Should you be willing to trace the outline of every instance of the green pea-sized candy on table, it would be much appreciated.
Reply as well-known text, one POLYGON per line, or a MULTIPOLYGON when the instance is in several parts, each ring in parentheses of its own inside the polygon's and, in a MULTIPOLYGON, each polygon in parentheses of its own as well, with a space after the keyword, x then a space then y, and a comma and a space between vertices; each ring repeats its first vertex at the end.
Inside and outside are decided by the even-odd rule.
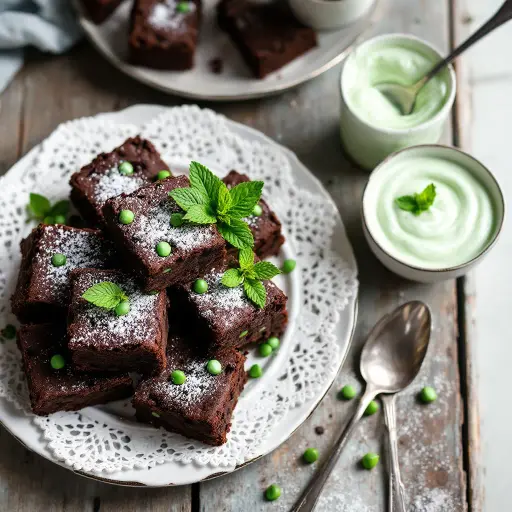
POLYGON ((314 448, 309 448, 307 449, 306 449, 303 455, 303 457, 304 461, 310 464, 313 463, 318 460, 319 454, 318 450, 314 448))
POLYGON ((434 388, 429 386, 425 386, 421 391, 420 394, 420 398, 423 403, 430 403, 434 402, 437 398, 437 394, 434 388))
POLYGON ((361 461, 362 464, 365 469, 370 470, 374 468, 378 463, 381 457, 377 454, 371 452, 364 455, 361 461))
POLYGON ((343 386, 339 393, 339 398, 341 398, 345 400, 350 400, 354 398, 357 394, 356 390, 355 389, 352 385, 347 385, 343 386))
POLYGON ((293 259, 288 259, 283 262, 282 271, 283 273, 287 274, 292 272, 296 267, 296 261, 293 259))
POLYGON ((273 350, 271 346, 267 343, 264 343, 259 346, 259 355, 262 357, 267 357, 271 355, 273 350))
POLYGON ((194 283, 193 288, 195 293, 202 294, 207 292, 208 290, 208 283, 203 279, 197 279, 194 283))
POLYGON ((176 385, 180 385, 184 384, 186 380, 186 376, 184 372, 180 370, 174 370, 171 374, 171 381, 176 385))
POLYGON ((278 499, 281 495, 282 491, 280 487, 274 484, 272 484, 267 488, 265 492, 265 496, 268 501, 274 501, 278 499))
POLYGON ((379 409, 379 404, 374 400, 372 400, 369 404, 364 412, 364 415, 369 416, 370 416, 376 413, 379 409))
POLYGON ((274 351, 278 349, 280 345, 280 339, 274 336, 268 339, 266 343, 271 347, 273 351, 274 351))
POLYGON ((258 378, 262 376, 263 372, 261 368, 258 364, 253 364, 249 370, 249 376, 252 378, 258 378))
POLYGON ((120 173, 121 174, 125 176, 129 176, 133 175, 134 171, 134 169, 133 165, 129 162, 125 161, 126 162, 122 162, 119 166, 118 169, 120 173))

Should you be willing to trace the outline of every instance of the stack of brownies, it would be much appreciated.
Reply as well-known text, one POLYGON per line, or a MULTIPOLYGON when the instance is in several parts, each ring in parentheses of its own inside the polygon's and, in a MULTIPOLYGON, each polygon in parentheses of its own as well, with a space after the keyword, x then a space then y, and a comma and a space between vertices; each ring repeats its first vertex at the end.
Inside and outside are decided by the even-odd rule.
MULTIPOLYGON (((21 244, 22 261, 16 289, 12 299, 12 309, 23 325, 18 332, 18 345, 21 352, 34 414, 45 415, 59 411, 70 411, 132 396, 137 419, 213 445, 225 444, 235 405, 246 381, 244 347, 282 334, 287 323, 286 296, 273 282, 263 280, 267 303, 258 306, 247 297, 242 286, 227 287, 220 281, 226 270, 238 264, 238 251, 223 238, 215 224, 183 223, 183 211, 170 194, 173 190, 190 188, 187 176, 173 176, 150 141, 135 136, 108 154, 101 154, 71 177, 71 200, 89 228, 40 224, 21 244), (131 374, 138 374, 136 387, 131 374)), ((244 219, 253 234, 256 259, 277 254, 284 240, 279 220, 264 200, 260 200, 254 214, 244 219)), ((223 180, 229 190, 249 178, 232 170, 223 180)))

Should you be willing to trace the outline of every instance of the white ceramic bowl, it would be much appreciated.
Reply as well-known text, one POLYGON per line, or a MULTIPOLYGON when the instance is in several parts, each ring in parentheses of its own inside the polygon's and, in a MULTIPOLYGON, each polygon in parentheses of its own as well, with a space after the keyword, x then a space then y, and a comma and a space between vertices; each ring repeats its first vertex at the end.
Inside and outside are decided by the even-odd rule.
POLYGON ((413 281, 429 283, 460 277, 475 267, 494 246, 502 229, 505 213, 505 203, 501 189, 495 177, 483 164, 471 156, 456 148, 439 145, 421 145, 402 150, 390 156, 385 160, 371 173, 363 194, 362 203, 362 221, 364 234, 371 249, 383 265, 396 274, 413 281), (488 243, 476 257, 456 266, 441 268, 423 268, 411 265, 390 254, 379 241, 377 235, 371 231, 370 223, 367 219, 371 216, 371 209, 375 207, 376 189, 372 189, 377 177, 391 165, 417 156, 428 156, 450 160, 460 165, 470 172, 486 189, 493 203, 495 218, 494 227, 488 243))
POLYGON ((354 49, 344 63, 340 77, 341 99, 340 126, 342 143, 347 153, 358 165, 367 170, 371 170, 393 152, 412 146, 422 144, 434 144, 438 142, 442 134, 444 125, 448 117, 454 101, 456 90, 456 81, 455 74, 451 66, 440 73, 446 73, 448 89, 446 99, 442 107, 436 115, 422 124, 407 129, 387 129, 374 126, 362 118, 350 105, 346 91, 348 86, 347 82, 351 67, 356 65, 355 63, 358 53, 371 51, 372 47, 376 47, 380 45, 397 44, 411 48, 423 54, 435 63, 442 58, 438 50, 425 41, 414 36, 406 34, 388 34, 373 38, 363 43, 354 49))
POLYGON ((368 13, 376 0, 289 0, 290 6, 297 18, 306 25, 318 30, 326 30, 339 28, 354 22, 368 13))

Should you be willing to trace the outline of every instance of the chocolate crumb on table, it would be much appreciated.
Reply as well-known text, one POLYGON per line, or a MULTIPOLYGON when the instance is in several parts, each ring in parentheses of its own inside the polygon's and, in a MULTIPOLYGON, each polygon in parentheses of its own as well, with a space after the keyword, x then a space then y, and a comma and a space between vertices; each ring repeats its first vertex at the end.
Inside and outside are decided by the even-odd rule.
POLYGON ((94 23, 99 24, 103 23, 117 8, 125 0, 81 0, 83 5, 85 8, 89 17, 94 23))
POLYGON ((223 60, 220 58, 214 58, 209 61, 210 70, 215 74, 219 74, 222 73, 223 69, 223 60))
POLYGON ((318 435, 323 435, 325 431, 325 428, 322 426, 319 426, 315 427, 315 433, 318 435))

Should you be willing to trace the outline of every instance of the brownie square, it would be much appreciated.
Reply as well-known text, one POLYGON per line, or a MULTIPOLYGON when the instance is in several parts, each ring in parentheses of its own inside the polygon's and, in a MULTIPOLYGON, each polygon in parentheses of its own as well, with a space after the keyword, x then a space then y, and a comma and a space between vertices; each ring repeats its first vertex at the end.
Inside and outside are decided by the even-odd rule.
POLYGON ((227 32, 239 50, 250 69, 257 78, 262 78, 275 71, 316 46, 317 41, 315 32, 298 21, 293 14, 287 3, 277 0, 270 2, 260 2, 248 0, 221 0, 217 8, 218 23, 221 29, 227 32))
POLYGON ((17 343, 22 355, 24 370, 27 380, 31 404, 33 412, 38 415, 46 415, 59 411, 72 411, 81 409, 85 407, 122 399, 130 396, 133 392, 132 378, 127 374, 110 375, 79 373, 72 367, 66 345, 65 329, 62 325, 44 324, 23 326, 18 332, 17 343), (54 369, 51 364, 51 358, 55 355, 61 355, 65 361, 65 366, 61 369, 54 369))
MULTIPOLYGON (((278 254, 280 248, 283 244, 285 239, 281 231, 281 224, 276 215, 270 208, 266 201, 261 199, 259 203, 262 209, 262 213, 260 216, 252 215, 245 219, 253 234, 254 240, 254 251, 259 258, 264 259, 278 254)), ((223 180, 226 185, 231 188, 241 183, 250 181, 249 177, 236 171, 232 170, 223 180)), ((230 246, 228 250, 231 257, 237 258, 238 251, 235 247, 230 246)))
POLYGON ((137 419, 212 445, 221 445, 226 442, 231 423, 232 414, 247 378, 244 368, 245 356, 235 350, 229 349, 219 350, 207 356, 187 340, 174 335, 169 338, 167 353, 168 357, 167 368, 160 376, 140 382, 133 399, 137 419), (222 371, 219 375, 211 375, 206 368, 209 359, 216 359, 221 363, 222 371), (170 378, 171 373, 178 369, 185 373, 186 381, 180 385, 174 384, 170 378))
POLYGON ((152 68, 168 70, 186 70, 193 67, 201 17, 201 0, 135 0, 131 14, 129 44, 129 61, 133 64, 152 68))
POLYGON ((96 24, 100 24, 108 18, 117 8, 124 0, 82 0, 82 3, 84 6, 90 19, 96 24))
POLYGON ((207 292, 200 294, 194 292, 192 283, 169 290, 172 305, 171 318, 182 325, 206 346, 211 345, 221 347, 229 347, 240 348, 250 343, 257 342, 272 336, 279 336, 283 333, 287 323, 288 315, 286 307, 287 297, 272 281, 263 281, 267 292, 267 300, 264 308, 260 308, 253 304, 245 295, 242 286, 234 288, 228 288, 221 283, 221 279, 228 266, 225 264, 205 274, 204 278, 208 284, 207 292))
POLYGON ((179 212, 184 213, 169 195, 171 189, 189 187, 189 179, 185 176, 178 176, 160 181, 146 186, 129 195, 123 195, 106 202, 103 210, 106 226, 124 261, 125 266, 137 275, 143 284, 144 291, 161 290, 169 286, 186 283, 195 279, 223 261, 226 255, 225 242, 214 225, 199 225, 185 224, 179 227, 173 227, 170 223, 171 214, 179 212), (172 252, 166 257, 159 256, 156 251, 156 245, 160 242, 166 242, 171 245, 172 252), (129 210, 134 213, 134 221, 126 225, 118 221, 121 210, 129 210))
POLYGON ((165 291, 154 294, 144 294, 131 277, 120 271, 108 270, 83 269, 73 272, 71 280, 72 289, 68 322, 68 345, 75 367, 85 371, 128 371, 146 374, 156 374, 163 370, 166 363, 165 353, 168 331, 167 300, 165 291), (130 310, 127 314, 118 317, 114 311, 96 306, 83 299, 82 295, 92 286, 103 282, 112 282, 119 286, 129 298, 130 310))
POLYGON ((130 193, 151 182, 157 175, 160 170, 168 170, 168 166, 161 158, 159 154, 151 142, 140 137, 128 138, 123 144, 109 153, 103 153, 99 155, 89 164, 73 175, 70 180, 71 190, 71 200, 84 219, 92 226, 103 225, 103 220, 102 208, 106 200, 124 193, 130 193), (129 175, 120 173, 119 166, 124 162, 129 162, 133 167, 133 174, 129 175))
POLYGON ((72 270, 85 267, 100 268, 105 268, 110 266, 112 258, 112 246, 104 238, 101 232, 95 230, 74 228, 62 225, 39 225, 20 244, 22 256, 21 264, 16 289, 11 300, 13 313, 23 322, 44 323, 56 316, 64 317, 68 307, 70 290, 69 275, 72 270), (52 260, 53 254, 61 254, 66 256, 66 263, 61 266, 54 266, 52 260))

